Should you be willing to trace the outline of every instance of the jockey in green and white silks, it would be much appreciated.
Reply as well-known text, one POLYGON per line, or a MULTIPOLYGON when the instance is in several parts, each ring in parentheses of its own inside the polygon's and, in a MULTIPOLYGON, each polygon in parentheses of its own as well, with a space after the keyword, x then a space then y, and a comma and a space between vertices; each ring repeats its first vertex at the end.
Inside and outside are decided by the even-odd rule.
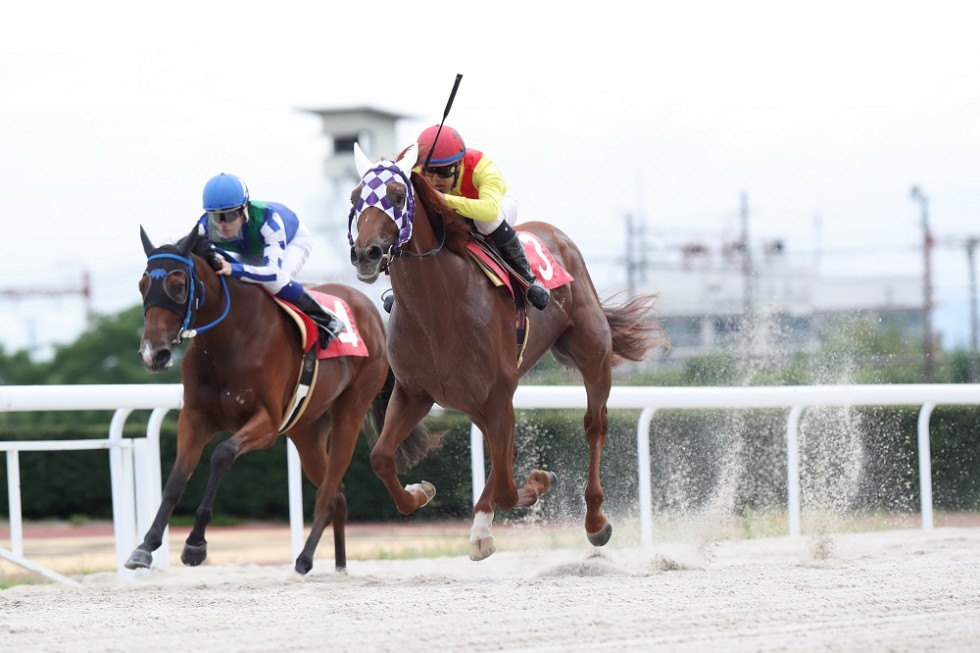
POLYGON ((222 265, 218 273, 248 282, 261 284, 271 293, 295 305, 313 319, 321 328, 320 346, 324 349, 343 327, 342 323, 313 299, 295 279, 309 257, 312 247, 312 238, 308 228, 301 222, 295 213, 283 204, 251 200, 246 185, 235 175, 221 173, 207 182, 203 195, 204 214, 199 218, 198 224, 213 246, 222 256, 222 265))

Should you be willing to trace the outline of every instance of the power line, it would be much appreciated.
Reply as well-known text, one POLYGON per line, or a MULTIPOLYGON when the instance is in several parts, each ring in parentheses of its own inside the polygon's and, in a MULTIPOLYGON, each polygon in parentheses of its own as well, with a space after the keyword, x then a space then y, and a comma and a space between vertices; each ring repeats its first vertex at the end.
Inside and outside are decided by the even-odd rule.
POLYGON ((92 287, 90 275, 87 270, 83 270, 80 284, 64 286, 48 286, 14 287, 0 288, 0 297, 15 300, 36 297, 47 297, 80 296, 83 302, 86 328, 91 328, 94 324, 94 312, 92 304, 92 287))

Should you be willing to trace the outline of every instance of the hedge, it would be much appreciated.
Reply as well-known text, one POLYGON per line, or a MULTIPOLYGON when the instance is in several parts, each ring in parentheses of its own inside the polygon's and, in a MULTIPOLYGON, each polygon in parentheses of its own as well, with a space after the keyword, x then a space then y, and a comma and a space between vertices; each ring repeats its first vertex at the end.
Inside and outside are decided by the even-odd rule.
MULTIPOLYGON (((691 512, 709 507, 736 515, 751 511, 786 508, 785 410, 664 410, 657 413, 650 430, 654 508, 657 513, 691 512)), ((806 409, 801 420, 801 476, 803 509, 814 507, 841 513, 849 511, 917 512, 919 505, 919 490, 915 407, 806 409)), ((104 450, 61 452, 20 452, 22 511, 25 519, 112 518, 108 455, 104 450)), ((583 492, 588 461, 580 411, 518 411, 518 482, 536 466, 558 472, 560 485, 533 510, 542 519, 580 518, 584 511, 583 492)), ((931 443, 934 506, 941 511, 980 511, 980 407, 940 406, 931 415, 931 443)), ((215 507, 216 519, 288 521, 288 500, 285 440, 281 438, 272 449, 249 453, 238 460, 220 486, 215 507)), ((457 412, 429 418, 429 428, 447 431, 444 447, 402 478, 407 482, 424 479, 433 482, 439 492, 431 504, 407 519, 423 520, 467 517, 471 509, 469 422, 457 412)), ((637 500, 636 411, 610 411, 610 435, 602 457, 607 510, 613 513, 635 513, 637 500)), ((362 437, 345 480, 351 521, 383 521, 403 519, 370 468, 368 443, 362 437)), ((4 440, 106 438, 108 417, 103 424, 24 426, 4 424, 4 440)), ((193 516, 207 480, 210 452, 227 434, 221 434, 209 445, 174 515, 187 520, 193 516)), ((165 480, 175 458, 175 415, 165 421, 161 439, 162 475, 165 480)), ((310 520, 315 496, 314 486, 304 478, 304 513, 310 520)), ((127 423, 126 437, 142 437, 145 419, 134 415, 127 423)), ((8 503, 4 464, 4 481, 0 483, 0 514, 7 517, 8 503)), ((522 518, 522 510, 499 514, 501 520, 522 518)))

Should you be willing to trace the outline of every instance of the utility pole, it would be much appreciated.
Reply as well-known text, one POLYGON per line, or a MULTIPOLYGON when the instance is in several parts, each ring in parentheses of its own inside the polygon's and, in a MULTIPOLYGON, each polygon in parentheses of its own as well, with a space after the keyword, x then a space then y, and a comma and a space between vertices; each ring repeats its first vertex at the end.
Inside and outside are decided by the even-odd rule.
POLYGON ((923 281, 924 285, 924 314, 923 318, 924 356, 924 378, 926 382, 932 382, 934 376, 935 352, 932 322, 933 295, 932 278, 932 250, 934 243, 929 227, 928 204, 928 198, 917 185, 910 188, 910 197, 920 205, 923 234, 923 245, 924 267, 923 281))
POLYGON ((641 217, 636 225, 634 221, 634 213, 625 213, 627 237, 626 242, 626 254, 627 284, 631 298, 635 296, 639 283, 646 281, 646 270, 648 263, 645 238, 645 226, 641 217))
POLYGON ((976 382, 978 377, 978 331, 977 292, 976 270, 975 263, 975 250, 980 239, 976 237, 971 237, 966 240, 966 251, 968 260, 970 309, 970 382, 976 382))
POLYGON ((740 243, 742 259, 743 293, 743 322, 745 330, 746 350, 748 355, 752 356, 755 336, 755 326, 753 282, 753 269, 749 233, 749 211, 747 195, 743 190, 740 199, 740 212, 741 230, 740 243))

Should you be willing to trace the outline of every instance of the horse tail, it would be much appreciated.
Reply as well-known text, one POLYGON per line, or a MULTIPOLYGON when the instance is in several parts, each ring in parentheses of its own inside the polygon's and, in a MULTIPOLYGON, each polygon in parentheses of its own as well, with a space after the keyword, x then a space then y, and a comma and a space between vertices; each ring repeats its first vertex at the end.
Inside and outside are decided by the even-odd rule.
MULTIPOLYGON (((423 422, 419 422, 412 430, 396 451, 396 465, 398 473, 403 473, 409 470, 430 454, 439 449, 445 441, 446 432, 433 432, 423 422)), ((388 406, 395 384, 395 377, 390 367, 385 384, 373 401, 365 423, 364 431, 371 447, 377 442, 384 421, 388 406)))
POLYGON ((642 361, 650 349, 656 347, 663 347, 670 351, 670 341, 660 321, 654 317, 647 317, 653 310, 659 296, 655 294, 642 294, 630 299, 620 306, 610 306, 607 302, 603 302, 602 307, 612 333, 613 355, 612 366, 616 366, 626 361, 642 361))

